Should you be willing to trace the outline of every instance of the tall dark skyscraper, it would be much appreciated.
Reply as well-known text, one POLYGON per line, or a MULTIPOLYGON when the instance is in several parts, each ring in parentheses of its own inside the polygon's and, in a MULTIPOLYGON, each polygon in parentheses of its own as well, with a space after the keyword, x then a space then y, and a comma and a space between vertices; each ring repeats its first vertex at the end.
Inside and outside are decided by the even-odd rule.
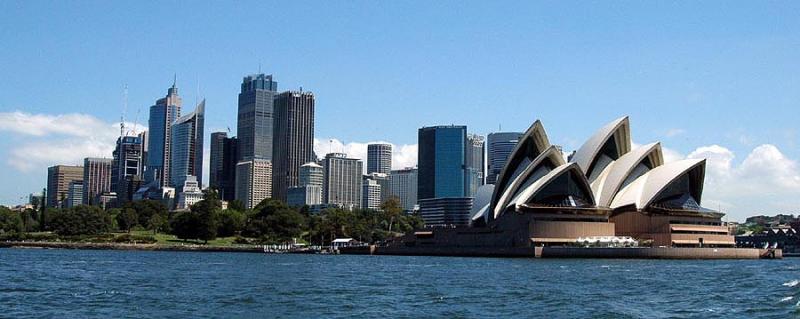
POLYGON ((392 145, 384 143, 376 143, 374 144, 368 144, 367 157, 367 174, 375 173, 390 174, 392 163, 392 145))
POLYGON ((170 183, 171 187, 182 188, 188 176, 195 176, 199 186, 202 185, 203 156, 205 100, 203 100, 197 106, 194 112, 188 114, 180 117, 173 123, 172 128, 170 183))
POLYGON ((487 138, 487 161, 488 171, 486 181, 487 184, 494 184, 501 171, 504 167, 509 155, 513 150, 522 135, 520 132, 498 132, 494 133, 490 133, 487 138))
POLYGON ((314 121, 315 99, 313 93, 307 92, 287 91, 276 96, 274 102, 274 118, 273 163, 273 198, 286 201, 288 188, 298 186, 298 177, 300 165, 316 160, 313 153, 314 133, 314 121))
POLYGON ((145 173, 145 180, 150 182, 158 178, 161 187, 168 186, 170 177, 171 159, 172 125, 175 120, 180 116, 182 101, 178 95, 178 91, 175 82, 169 90, 166 97, 157 100, 156 104, 150 107, 149 127, 148 138, 148 150, 147 169, 145 173))
POLYGON ((236 195, 235 191, 236 183, 236 172, 238 161, 238 140, 235 136, 231 138, 225 138, 222 143, 222 169, 218 177, 218 186, 220 198, 226 201, 230 201, 234 200, 236 195))
POLYGON ((115 150, 113 152, 113 160, 111 166, 111 191, 117 193, 118 202, 121 204, 131 200, 134 193, 142 181, 143 142, 141 133, 139 136, 122 136, 118 138, 115 150))
POLYGON ((436 126, 420 128, 418 132, 418 199, 450 197, 469 197, 465 188, 466 167, 465 158, 466 160, 467 130, 466 126, 436 126))
POLYGON ((272 75, 257 74, 244 77, 241 86, 241 91, 238 97, 238 110, 237 131, 239 142, 239 160, 261 159, 272 160, 273 150, 273 128, 274 100, 277 89, 277 82, 273 81, 272 75))
POLYGON ((220 175, 222 174, 223 164, 223 160, 224 142, 228 137, 226 132, 213 132, 210 136, 210 148, 209 171, 209 187, 215 188, 219 190, 220 175))

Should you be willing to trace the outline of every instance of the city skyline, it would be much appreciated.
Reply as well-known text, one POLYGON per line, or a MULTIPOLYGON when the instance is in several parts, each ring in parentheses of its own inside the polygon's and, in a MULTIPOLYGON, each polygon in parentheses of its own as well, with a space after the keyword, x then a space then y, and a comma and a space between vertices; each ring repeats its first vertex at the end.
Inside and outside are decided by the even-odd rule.
MULTIPOLYGON (((787 31, 799 28, 790 8, 763 8, 740 5, 718 13, 700 5, 663 5, 658 13, 636 5, 619 8, 619 12, 605 8, 574 12, 569 4, 519 4, 519 10, 557 25, 554 32, 524 15, 499 18, 500 12, 476 6, 456 15, 440 7, 416 8, 409 4, 368 5, 358 9, 327 8, 324 3, 310 13, 317 21, 295 31, 265 31, 283 41, 314 30, 321 33, 295 50, 279 45, 270 51, 264 43, 227 56, 211 52, 220 47, 245 47, 245 36, 229 32, 244 27, 244 23, 231 23, 231 28, 204 26, 209 41, 202 41, 186 27, 165 24, 177 18, 188 22, 222 8, 199 7, 197 13, 182 13, 151 25, 143 25, 104 4, 90 6, 50 4, 58 8, 46 10, 37 4, 0 4, 0 17, 9 22, 9 32, 0 34, 2 41, 18 43, 15 52, 0 51, 0 65, 16 78, 0 87, 0 130, 9 137, 0 141, 2 178, 20 181, 18 186, 0 188, 0 204, 16 204, 30 192, 39 192, 45 183, 47 166, 80 165, 85 157, 111 157, 123 106, 122 87, 129 84, 127 123, 145 128, 148 108, 177 73, 183 99, 190 105, 206 97, 209 102, 205 136, 236 126, 236 97, 242 77, 261 69, 281 82, 280 90, 311 89, 318 97, 315 149, 319 158, 332 150, 366 161, 366 143, 384 141, 394 144, 394 170, 416 163, 416 130, 424 126, 450 124, 465 125, 475 134, 524 130, 530 117, 550 123, 551 141, 570 152, 592 133, 594 122, 576 115, 584 112, 603 121, 630 114, 638 145, 659 141, 668 142, 664 160, 692 157, 709 157, 706 204, 727 211, 733 220, 758 213, 795 213, 800 204, 792 195, 800 191, 797 137, 798 80, 795 76, 800 66, 792 57, 800 46, 797 35, 787 31), (19 18, 44 15, 64 31, 55 43, 63 45, 90 30, 101 30, 112 40, 133 33, 131 43, 115 47, 101 39, 89 39, 86 48, 69 45, 49 62, 39 51, 52 50, 52 37, 34 22, 19 18), (408 14, 411 21, 424 21, 432 15, 442 15, 442 22, 426 22, 431 35, 408 33, 393 15, 381 12, 387 7, 408 14), (466 79, 481 78, 480 89, 499 93, 467 94, 466 79), (55 85, 44 92, 28 93, 46 74, 55 85), (343 33, 342 40, 352 42, 352 49, 339 48, 326 35, 343 33), (660 30, 647 24, 666 15, 677 19, 660 30), (352 19, 340 22, 317 11, 337 12, 352 19), (159 53, 140 50, 166 42, 169 49, 159 53), (79 12, 95 18, 107 10, 109 16, 72 22, 79 12), (430 48, 423 54, 409 50, 417 42, 430 48), (98 26, 118 19, 118 31, 98 26), (750 194, 750 188, 775 190, 766 194, 750 194), (752 15, 773 24, 747 23, 752 15), (201 55, 186 53, 199 42, 201 55), (743 21, 733 26, 721 22, 727 18, 743 21), (353 124, 342 127, 339 112, 353 124), (569 16, 563 21, 554 21, 557 12, 569 16), (378 114, 392 120, 370 122, 378 114), (61 11, 62 17, 36 12, 61 11), (363 25, 379 25, 380 34, 363 25), (152 40, 136 40, 145 31, 152 40), (124 52, 148 52, 139 57, 124 52), (121 75, 108 81, 108 72, 121 75), (184 61, 175 61, 180 56, 192 56, 184 61)), ((288 26, 298 25, 258 7, 249 13, 229 8, 221 11, 244 16, 266 15, 288 26)), ((158 16, 166 14, 144 4, 136 12, 158 16)), ((289 5, 286 9, 303 10, 308 5, 289 5)))

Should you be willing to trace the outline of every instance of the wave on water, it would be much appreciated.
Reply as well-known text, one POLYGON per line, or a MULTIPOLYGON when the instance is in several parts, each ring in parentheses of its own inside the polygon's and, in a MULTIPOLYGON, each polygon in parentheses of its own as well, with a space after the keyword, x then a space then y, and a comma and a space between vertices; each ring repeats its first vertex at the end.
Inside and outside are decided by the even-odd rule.
POLYGON ((794 280, 781 284, 784 286, 791 287, 795 287, 799 285, 800 284, 800 280, 794 280))
POLYGON ((780 302, 785 302, 790 301, 795 297, 789 296, 787 297, 785 297, 780 300, 780 302))

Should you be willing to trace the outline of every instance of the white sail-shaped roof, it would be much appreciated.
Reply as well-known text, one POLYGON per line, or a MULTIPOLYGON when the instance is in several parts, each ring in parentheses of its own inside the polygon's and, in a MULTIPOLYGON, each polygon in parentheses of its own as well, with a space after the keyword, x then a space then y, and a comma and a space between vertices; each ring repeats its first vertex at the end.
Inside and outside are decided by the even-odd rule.
POLYGON ((626 185, 651 169, 659 166, 663 164, 663 157, 660 143, 652 143, 640 147, 632 151, 625 154, 615 161, 608 165, 598 177, 591 184, 594 195, 598 206, 603 207, 608 207, 616 194, 626 185))
POLYGON ((579 166, 575 163, 567 163, 556 168, 537 180, 532 184, 522 191, 513 204, 517 206, 531 203, 541 192, 553 192, 557 194, 569 195, 571 188, 576 187, 583 199, 586 200, 588 205, 594 205, 594 198, 589 184, 585 176, 579 166), (558 185, 553 182, 566 175, 569 177, 569 182, 564 185, 558 185))
POLYGON ((606 165, 630 151, 631 145, 630 129, 628 117, 626 116, 611 122, 600 129, 577 150, 570 161, 578 164, 583 171, 590 182, 593 182, 606 165), (601 152, 607 144, 611 147, 608 152, 601 152))
POLYGON ((493 212, 495 217, 500 215, 514 198, 519 193, 527 186, 531 185, 537 180, 555 168, 565 164, 562 154, 556 146, 550 146, 540 154, 519 174, 508 185, 495 205, 493 212))
POLYGON ((662 165, 653 169, 639 177, 631 183, 618 192, 612 201, 610 207, 613 209, 629 206, 634 206, 638 211, 646 208, 666 189, 675 181, 687 174, 693 171, 697 172, 698 178, 690 179, 688 187, 685 191, 692 193, 693 198, 699 203, 702 193, 703 183, 703 179, 705 168, 705 159, 687 159, 662 165))
POLYGON ((509 183, 515 179, 528 165, 532 161, 550 146, 546 133, 540 121, 536 120, 523 135, 509 156, 506 164, 498 176, 492 197, 491 206, 494 207, 509 183))

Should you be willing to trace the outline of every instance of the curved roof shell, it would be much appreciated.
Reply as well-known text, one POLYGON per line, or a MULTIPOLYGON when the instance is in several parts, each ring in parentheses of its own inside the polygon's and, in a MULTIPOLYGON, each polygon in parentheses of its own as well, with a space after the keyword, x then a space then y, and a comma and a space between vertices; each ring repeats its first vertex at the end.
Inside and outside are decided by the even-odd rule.
POLYGON ((607 166, 594 182, 590 183, 598 206, 603 207, 608 207, 616 194, 625 186, 640 175, 645 173, 650 170, 663 164, 663 157, 660 142, 644 145, 625 154, 618 159, 607 166))
POLYGON ((639 210, 643 210, 653 203, 659 196, 663 192, 672 184, 683 176, 692 173, 697 177, 689 180, 688 189, 685 190, 699 203, 701 199, 703 186, 703 180, 705 169, 705 159, 687 159, 666 164, 656 167, 639 177, 620 191, 614 198, 611 203, 610 208, 615 209, 632 206, 639 210))
POLYGON ((606 156, 611 160, 615 160, 630 151, 631 143, 629 119, 627 116, 615 120, 602 127, 579 148, 573 156, 570 161, 578 164, 591 183, 605 166, 601 160, 605 158, 605 164, 608 164, 606 156))
POLYGON ((576 163, 567 163, 556 168, 537 180, 522 191, 513 204, 517 206, 527 204, 543 204, 535 202, 537 195, 548 192, 566 195, 570 194, 572 189, 577 191, 586 202, 586 204, 594 206, 595 204, 591 188, 582 171, 576 163), (567 177, 568 183, 556 183, 562 177, 567 177))
POLYGON ((516 178, 528 165, 532 161, 550 146, 545 130, 540 121, 536 120, 523 135, 509 156, 506 164, 498 176, 491 202, 491 206, 494 207, 508 184, 516 178))
POLYGON ((498 217, 507 208, 509 203, 527 186, 529 186, 549 172, 558 167, 566 164, 560 151, 554 146, 550 146, 537 156, 533 161, 528 164, 526 168, 511 181, 505 189, 501 191, 501 195, 493 207, 494 217, 498 217))

